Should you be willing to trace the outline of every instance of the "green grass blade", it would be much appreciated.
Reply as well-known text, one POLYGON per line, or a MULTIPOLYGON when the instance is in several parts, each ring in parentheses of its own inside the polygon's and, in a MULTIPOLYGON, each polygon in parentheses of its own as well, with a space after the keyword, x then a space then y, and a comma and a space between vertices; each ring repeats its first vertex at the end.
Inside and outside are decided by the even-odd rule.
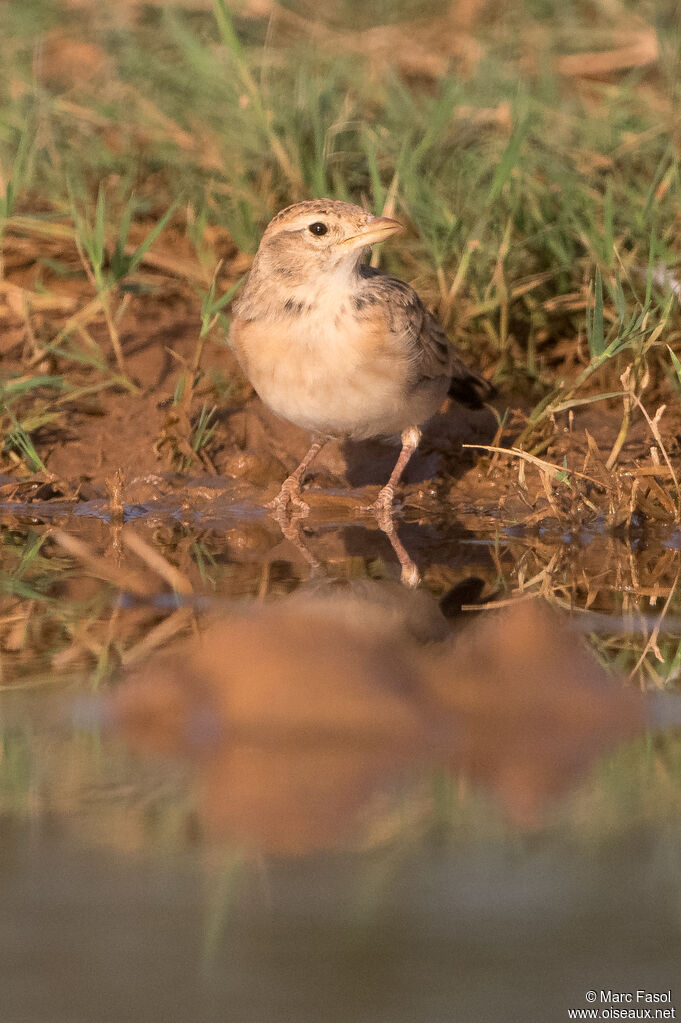
POLYGON ((679 385, 681 388, 681 362, 675 353, 669 345, 667 345, 670 355, 673 367, 674 368, 679 385))
POLYGON ((606 343, 604 329, 603 302, 603 282, 600 270, 597 266, 595 275, 594 290, 594 304, 588 337, 590 355, 592 360, 601 359, 606 349, 606 343))
POLYGON ((101 274, 104 262, 105 246, 105 214, 106 216, 104 190, 100 183, 97 197, 95 217, 94 242, 93 249, 94 256, 93 260, 93 268, 97 277, 101 274))
POLYGON ((519 159, 522 145, 526 135, 526 124, 520 124, 513 132, 498 164, 486 200, 486 205, 491 205, 500 195, 504 187, 509 180, 513 171, 517 164, 519 159))
POLYGON ((179 206, 179 200, 172 204, 172 205, 150 231, 144 240, 137 248, 130 258, 128 272, 131 273, 135 271, 153 244, 165 228, 176 211, 179 206))

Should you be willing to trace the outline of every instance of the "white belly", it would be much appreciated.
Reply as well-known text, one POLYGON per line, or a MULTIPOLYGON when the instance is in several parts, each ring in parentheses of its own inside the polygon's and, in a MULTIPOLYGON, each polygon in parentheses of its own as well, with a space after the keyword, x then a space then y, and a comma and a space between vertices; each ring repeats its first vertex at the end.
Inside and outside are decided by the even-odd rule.
POLYGON ((416 389, 410 349, 405 339, 387 332, 380 314, 358 317, 352 312, 346 280, 335 290, 327 281, 302 316, 286 315, 280 307, 261 320, 239 319, 238 313, 232 327, 232 345, 245 372, 259 396, 277 415, 310 431, 328 435, 348 435, 357 439, 397 434, 409 427, 422 424, 434 414, 444 398, 447 388, 447 380, 423 381, 416 389))
POLYGON ((260 398, 279 416, 308 430, 330 435, 345 434, 359 438, 397 433, 414 423, 411 410, 405 407, 405 393, 409 367, 405 353, 384 346, 379 350, 361 322, 354 319, 342 332, 327 324, 316 329, 313 322, 304 332, 290 330, 287 324, 268 328, 266 343, 249 343, 244 368, 260 398))

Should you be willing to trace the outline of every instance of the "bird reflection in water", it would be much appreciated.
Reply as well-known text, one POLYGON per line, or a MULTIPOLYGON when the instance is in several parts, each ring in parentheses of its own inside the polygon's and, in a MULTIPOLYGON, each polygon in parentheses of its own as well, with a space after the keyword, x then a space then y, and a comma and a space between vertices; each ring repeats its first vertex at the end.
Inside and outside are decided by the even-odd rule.
POLYGON ((195 763, 200 790, 199 813, 205 836, 237 842, 254 853, 301 854, 353 845, 379 799, 435 765, 467 778, 494 795, 509 820, 521 827, 536 827, 557 797, 569 791, 603 753, 645 731, 643 698, 603 670, 559 615, 535 601, 483 613, 455 634, 434 599, 426 591, 363 581, 357 585, 325 586, 273 603, 261 603, 211 624, 202 636, 129 676, 111 698, 110 717, 134 748, 190 758, 195 763))

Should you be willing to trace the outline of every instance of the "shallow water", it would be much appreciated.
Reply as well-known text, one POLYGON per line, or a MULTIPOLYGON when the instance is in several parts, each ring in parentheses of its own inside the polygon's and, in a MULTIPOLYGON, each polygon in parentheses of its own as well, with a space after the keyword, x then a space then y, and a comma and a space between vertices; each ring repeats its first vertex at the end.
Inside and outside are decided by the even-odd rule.
MULTIPOLYGON (((679 531, 570 535, 551 525, 532 534, 502 522, 492 534, 475 516, 401 521, 398 535, 424 577, 418 592, 399 586, 399 568, 389 541, 369 520, 314 510, 294 545, 247 495, 207 495, 202 502, 175 495, 127 508, 123 522, 112 524, 104 503, 3 505, 2 631, 0 908, 2 1019, 84 1021, 132 1018, 216 1020, 549 1020, 586 1006, 586 990, 672 991, 670 1005, 680 1009, 681 898, 680 707, 679 531), (542 635, 506 636, 508 675, 502 662, 495 680, 476 673, 475 628, 484 630, 498 606, 500 631, 518 606, 550 603, 561 616, 536 620, 542 635), (190 639, 210 618, 220 688, 245 717, 230 717, 213 693, 207 705, 191 688, 203 669, 190 639), (586 635, 595 674, 575 724, 545 695, 574 682, 576 706, 588 669, 577 651, 586 635), (646 690, 640 726, 608 735, 619 701, 646 690), (230 628, 255 608, 257 650, 243 667, 230 628), (504 716, 504 691, 521 680, 524 656, 530 685, 504 716), (157 550, 180 574, 180 596, 148 556, 157 550), (270 693, 286 699, 283 723, 269 721, 270 693), (614 701, 602 720, 588 717, 601 692, 614 701), (178 688, 148 713, 149 694, 161 701, 176 664, 178 688), (292 626, 299 612, 303 626, 288 663, 292 626), (358 654, 351 671, 346 656, 356 640, 358 654), (574 677, 564 651, 574 644, 574 677), (509 788, 507 766, 522 766, 509 788), (544 706, 526 740, 524 726, 544 706), (299 676, 315 685, 297 693, 299 676), (140 699, 130 673, 142 677, 140 699)), ((481 639, 480 664, 491 653, 481 639)))

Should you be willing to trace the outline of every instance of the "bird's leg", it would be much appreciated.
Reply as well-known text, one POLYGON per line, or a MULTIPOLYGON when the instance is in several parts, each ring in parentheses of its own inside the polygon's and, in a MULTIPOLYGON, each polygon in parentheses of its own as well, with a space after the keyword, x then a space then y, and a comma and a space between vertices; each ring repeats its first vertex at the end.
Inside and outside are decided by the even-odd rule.
POLYGON ((309 548, 304 537, 301 524, 306 514, 296 511, 288 514, 285 508, 276 509, 275 516, 284 537, 295 546, 309 566, 313 573, 320 569, 320 563, 309 548))
POLYGON ((416 427, 410 427, 401 434, 402 448, 395 466, 387 483, 381 490, 373 506, 382 529, 387 532, 383 523, 391 520, 391 512, 395 489, 410 459, 417 448, 421 438, 421 431, 416 427))
POLYGON ((268 503, 267 507, 279 512, 285 509, 289 503, 293 504, 300 512, 305 513, 309 512, 309 506, 300 498, 301 485, 307 469, 326 442, 326 438, 315 437, 308 451, 296 469, 283 483, 279 493, 275 499, 268 503))
POLYGON ((394 527, 393 519, 390 519, 388 528, 379 520, 379 525, 382 530, 387 536, 401 566, 401 583, 410 588, 418 586, 421 581, 421 575, 417 566, 414 562, 401 542, 394 527))
POLYGON ((399 482, 406 466, 421 440, 421 431, 415 426, 404 431, 401 436, 402 448, 396 464, 387 483, 381 490, 373 506, 380 529, 386 534, 401 565, 401 578, 403 583, 410 587, 418 586, 421 577, 417 567, 402 544, 396 532, 392 514, 392 505, 395 487, 399 482))

